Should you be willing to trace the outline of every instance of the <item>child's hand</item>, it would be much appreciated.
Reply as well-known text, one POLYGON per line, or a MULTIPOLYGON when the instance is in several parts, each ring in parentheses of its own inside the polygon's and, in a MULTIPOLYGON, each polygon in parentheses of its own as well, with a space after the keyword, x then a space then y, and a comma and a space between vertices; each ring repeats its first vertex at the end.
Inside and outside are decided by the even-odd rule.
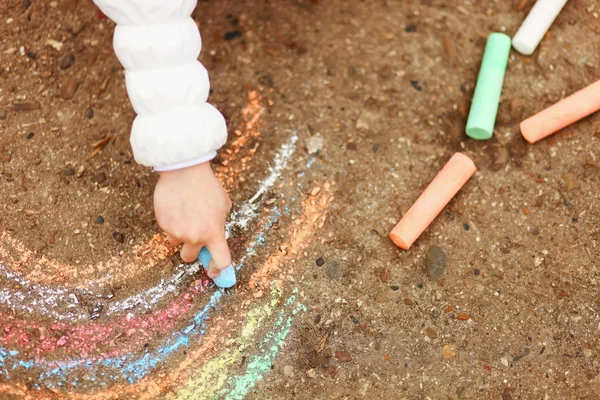
POLYGON ((225 236, 225 223, 231 207, 231 202, 227 194, 214 175, 209 162, 179 170, 160 173, 160 178, 156 186, 154 196, 154 203, 156 218, 159 225, 168 234, 169 240, 174 246, 182 244, 181 257, 186 263, 196 260, 202 247, 206 245, 212 256, 212 260, 208 268, 208 274, 212 279, 220 275, 220 270, 228 267, 231 263, 231 256, 225 236))

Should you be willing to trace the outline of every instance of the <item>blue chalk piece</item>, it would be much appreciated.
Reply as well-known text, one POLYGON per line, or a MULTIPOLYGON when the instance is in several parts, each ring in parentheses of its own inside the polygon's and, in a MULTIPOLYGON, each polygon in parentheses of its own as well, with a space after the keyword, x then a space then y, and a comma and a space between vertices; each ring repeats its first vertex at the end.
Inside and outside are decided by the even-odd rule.
MULTIPOLYGON (((233 264, 228 267, 222 270, 221 271, 219 276, 213 280, 216 285, 221 288, 230 288, 236 284, 236 277, 235 270, 233 264)), ((210 253, 206 247, 203 247, 200 253, 198 258, 206 270, 212 257, 210 253)))

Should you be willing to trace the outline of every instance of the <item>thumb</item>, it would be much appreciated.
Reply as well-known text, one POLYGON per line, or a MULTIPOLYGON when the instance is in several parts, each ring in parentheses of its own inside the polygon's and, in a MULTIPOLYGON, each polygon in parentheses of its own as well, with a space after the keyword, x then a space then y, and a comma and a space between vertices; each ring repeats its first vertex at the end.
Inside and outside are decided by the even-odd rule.
POLYGON ((225 235, 222 235, 222 239, 215 240, 206 245, 213 258, 209 264, 209 275, 212 278, 216 277, 220 274, 220 270, 227 268, 231 263, 231 256, 230 252, 225 235))

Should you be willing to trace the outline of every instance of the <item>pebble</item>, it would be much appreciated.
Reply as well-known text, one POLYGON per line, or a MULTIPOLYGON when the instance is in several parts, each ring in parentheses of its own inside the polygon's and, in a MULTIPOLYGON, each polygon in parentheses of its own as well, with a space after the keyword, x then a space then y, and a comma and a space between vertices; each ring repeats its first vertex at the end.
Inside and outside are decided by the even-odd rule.
POLYGON ((378 280, 382 283, 388 283, 390 279, 391 275, 391 272, 389 268, 381 268, 377 270, 377 274, 378 280))
POLYGON ((65 70, 69 68, 74 65, 75 61, 75 56, 71 54, 69 54, 62 59, 59 66, 61 68, 59 69, 65 70))
POLYGON ((97 303, 92 310, 90 315, 90 319, 93 320, 99 318, 104 307, 105 306, 101 303, 97 303))
POLYGON ((389 301, 389 299, 386 292, 378 292, 375 297, 375 301, 379 303, 385 303, 389 301))
POLYGON ((316 378, 316 373, 314 369, 311 369, 307 371, 307 376, 310 378, 316 378))
POLYGON ((327 276, 331 279, 337 280, 340 279, 341 275, 338 264, 336 263, 332 263, 328 265, 327 272, 327 276))
POLYGON ((335 352, 335 358, 341 362, 348 362, 352 361, 352 356, 348 352, 341 350, 339 350, 335 352))
POLYGON ((81 178, 82 177, 84 172, 85 172, 85 167, 86 166, 82 165, 78 168, 76 176, 79 178, 81 178))
POLYGON ((421 91, 422 89, 422 87, 420 86, 418 81, 416 80, 411 80, 410 82, 413 87, 418 91, 421 91))
POLYGON ((463 227, 465 231, 469 231, 470 229, 470 227, 466 222, 463 226, 463 227))
POLYGON ((89 119, 93 118, 94 116, 94 112, 93 108, 89 107, 85 112, 85 117, 89 119))
POLYGON ((113 223, 113 224, 116 228, 121 229, 123 230, 128 228, 128 224, 124 221, 118 220, 113 223))
POLYGON ((474 271, 473 271, 475 276, 479 276, 481 271, 478 269, 474 269, 474 271))
POLYGON ((292 366, 288 365, 285 365, 283 371, 285 376, 290 377, 290 378, 294 377, 294 370, 292 366))
POLYGON ((4 108, 0 108, 0 120, 4 120, 6 118, 7 114, 6 109, 4 108))
POLYGON ((95 175, 91 178, 92 182, 97 183, 101 183, 105 181, 106 180, 106 176, 105 173, 102 172, 95 175))
POLYGON ((26 138, 28 139, 32 139, 35 135, 35 134, 34 132, 30 132, 27 136, 26 138))
POLYGON ((431 279, 435 280, 439 279, 442 275, 447 265, 446 254, 440 247, 436 246, 431 246, 428 251, 425 263, 425 266, 428 274, 431 279))
POLYGON ((503 392, 502 396, 502 400, 513 400, 513 398, 508 387, 506 387, 503 392))
POLYGON ((540 228, 538 227, 534 227, 532 231, 532 234, 535 235, 539 235, 540 233, 540 228))
POLYGON ((324 145, 324 140, 322 136, 318 135, 313 135, 305 141, 306 150, 309 155, 316 154, 322 150, 324 145))
POLYGON ((405 28, 405 31, 409 33, 413 33, 417 31, 417 29, 416 25, 411 25, 413 24, 409 25, 405 28))
POLYGON ((325 264, 325 260, 321 257, 316 260, 316 265, 320 267, 324 265, 325 264))
POLYGON ((456 357, 455 348, 455 346, 453 345, 444 345, 442 351, 442 355, 444 359, 450 359, 456 357))
POLYGON ((63 173, 64 176, 71 176, 75 175, 76 172, 74 168, 69 167, 69 168, 64 169, 62 173, 63 173))
POLYGON ((105 221, 103 217, 102 216, 98 216, 96 219, 96 223, 99 224, 103 224, 105 221))
POLYGON ((360 114, 357 120, 356 125, 356 129, 363 130, 367 130, 365 131, 371 130, 372 126, 376 125, 379 120, 379 115, 375 113, 365 109, 363 109, 360 114))
POLYGON ((409 306, 413 306, 415 304, 413 300, 409 298, 406 298, 403 300, 405 305, 409 306))
POLYGON ((429 327, 427 328, 426 329, 426 333, 428 337, 432 339, 436 339, 438 337, 436 332, 433 328, 429 327))
POLYGON ((399 286, 395 285, 389 287, 394 291, 398 291, 400 288, 399 286))
POLYGON ((125 241, 125 235, 119 232, 113 232, 112 235, 113 239, 120 243, 124 243, 125 241))
POLYGON ((267 74, 259 78, 259 80, 258 80, 260 84, 267 87, 272 88, 274 87, 274 83, 271 75, 267 74))
POLYGON ((20 112, 26 112, 40 109, 41 107, 40 103, 38 102, 28 102, 24 103, 14 103, 11 108, 15 111, 20 112))
POLYGON ((66 100, 68 100, 72 99, 75 95, 79 86, 79 82, 76 77, 71 77, 63 84, 59 92, 60 97, 66 100))
POLYGON ((230 31, 226 33, 225 32, 224 38, 225 40, 230 41, 241 37, 242 35, 241 31, 237 30, 233 30, 235 31, 230 31))

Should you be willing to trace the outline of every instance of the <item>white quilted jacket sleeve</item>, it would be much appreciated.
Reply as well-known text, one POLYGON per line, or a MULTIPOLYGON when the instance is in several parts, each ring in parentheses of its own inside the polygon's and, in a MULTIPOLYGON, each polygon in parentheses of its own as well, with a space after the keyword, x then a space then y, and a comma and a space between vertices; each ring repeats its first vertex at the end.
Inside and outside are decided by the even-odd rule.
POLYGON ((154 167, 158 172, 182 168, 208 161, 216 155, 216 151, 225 143, 227 136, 226 122, 220 112, 207 102, 210 87, 207 71, 197 59, 201 50, 201 37, 195 22, 190 16, 196 5, 197 0, 94 0, 98 7, 117 24, 114 35, 114 48, 117 56, 126 71, 126 84, 131 103, 137 115, 133 125, 130 139, 136 161, 144 165, 154 167))

